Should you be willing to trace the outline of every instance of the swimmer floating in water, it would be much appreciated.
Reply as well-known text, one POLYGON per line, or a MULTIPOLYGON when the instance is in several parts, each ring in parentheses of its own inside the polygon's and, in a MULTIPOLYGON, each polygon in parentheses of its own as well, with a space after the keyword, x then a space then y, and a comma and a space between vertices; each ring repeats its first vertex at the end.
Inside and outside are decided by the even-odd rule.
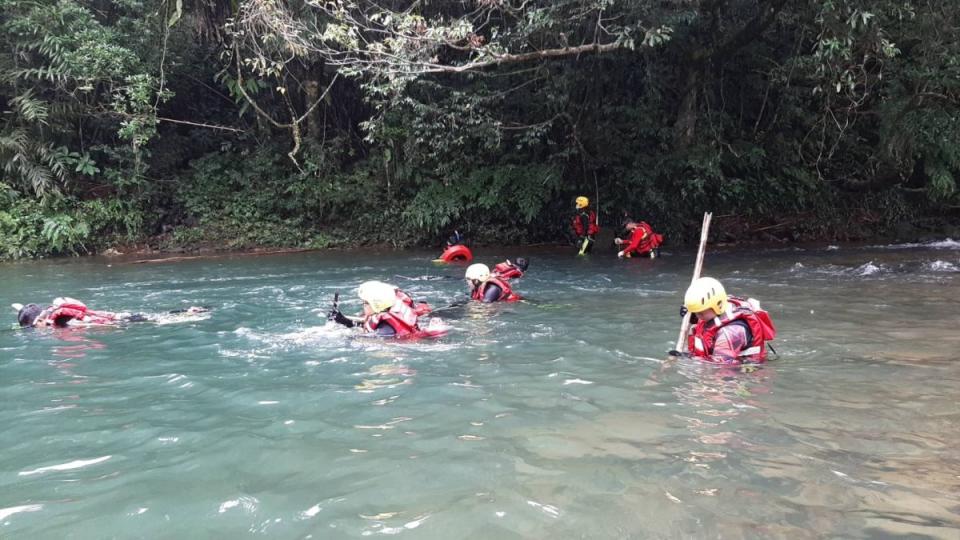
POLYGON ((508 259, 502 263, 497 264, 492 271, 493 276, 506 280, 518 278, 522 278, 528 267, 529 263, 527 259, 522 257, 517 257, 514 263, 508 259))
POLYGON ((519 294, 513 292, 507 281, 490 272, 489 267, 484 264, 476 263, 467 268, 465 277, 472 299, 487 303, 502 301, 508 302, 523 299, 519 294))
POLYGON ((681 313, 683 317, 692 312, 696 319, 696 325, 688 337, 688 345, 690 353, 707 362, 730 364, 749 362, 757 363, 766 361, 766 342, 775 338, 776 330, 767 312, 761 309, 758 301, 728 296, 720 282, 711 277, 702 277, 695 280, 686 292, 681 313))
MULTIPOLYGON (((13 304, 12 306, 18 313, 18 322, 21 327, 55 327, 78 326, 102 326, 119 325, 127 323, 153 321, 158 317, 139 313, 99 311, 90 309, 81 301, 67 297, 59 297, 53 300, 52 305, 45 307, 35 304, 13 304)), ((196 314, 208 312, 209 308, 192 306, 186 309, 168 312, 172 314, 196 314)))

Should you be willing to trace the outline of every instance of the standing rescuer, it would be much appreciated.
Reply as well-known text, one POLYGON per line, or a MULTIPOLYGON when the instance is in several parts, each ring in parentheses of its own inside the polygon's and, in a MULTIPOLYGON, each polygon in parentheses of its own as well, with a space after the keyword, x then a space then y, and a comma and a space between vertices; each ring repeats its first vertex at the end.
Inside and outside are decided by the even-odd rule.
POLYGON ((578 196, 575 201, 576 212, 572 219, 572 228, 576 238, 576 245, 579 255, 583 255, 589 253, 592 249, 596 236, 600 230, 595 212, 589 208, 589 199, 584 196, 578 196))
POLYGON ((730 364, 738 364, 746 362, 764 362, 766 358, 766 342, 775 338, 776 330, 767 312, 761 309, 758 301, 728 296, 720 282, 711 277, 702 277, 695 280, 686 291, 681 315, 686 317, 688 312, 696 316, 696 324, 688 338, 689 353, 707 362, 730 364))

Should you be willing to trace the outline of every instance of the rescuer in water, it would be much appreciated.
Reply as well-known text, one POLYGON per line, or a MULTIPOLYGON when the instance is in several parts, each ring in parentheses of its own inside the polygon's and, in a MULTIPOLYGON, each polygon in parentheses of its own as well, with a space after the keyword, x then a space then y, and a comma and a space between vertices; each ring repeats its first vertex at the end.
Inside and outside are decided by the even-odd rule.
POLYGON ((448 238, 445 249, 438 259, 435 259, 435 262, 446 262, 444 263, 458 262, 469 263, 473 258, 472 252, 464 243, 464 239, 460 232, 455 230, 453 234, 448 238))
MULTIPOLYGON (((56 327, 79 326, 114 326, 132 322, 143 322, 159 320, 161 316, 138 313, 102 311, 89 309, 83 302, 69 297, 57 297, 50 306, 42 306, 33 303, 25 305, 21 304, 11 305, 17 312, 18 323, 22 327, 56 327)), ((168 312, 172 314, 196 314, 209 312, 209 308, 193 306, 189 308, 168 312)))
POLYGON ((766 342, 775 338, 776 330, 767 312, 761 309, 757 300, 728 296, 720 282, 711 277, 702 277, 695 280, 686 291, 681 314, 686 317, 688 312, 696 317, 696 323, 688 337, 688 351, 696 357, 708 362, 728 364, 738 364, 748 362, 758 363, 766 361, 766 342))
POLYGON ((420 328, 418 318, 431 312, 430 305, 423 302, 416 303, 405 293, 395 286, 377 281, 368 281, 358 286, 357 293, 363 304, 363 315, 358 317, 348 317, 342 313, 337 305, 328 313, 328 319, 350 328, 358 327, 367 332, 384 337, 414 337, 431 333, 420 328))
POLYGON ((514 279, 523 277, 529 265, 527 258, 519 257, 512 261, 508 259, 503 262, 496 265, 492 271, 492 275, 504 280, 514 279))
POLYGON ((465 274, 465 278, 471 295, 471 299, 487 303, 502 301, 508 302, 520 300, 521 296, 513 292, 507 281, 492 274, 486 265, 477 263, 468 267, 465 274))
POLYGON ((615 238, 614 243, 618 245, 626 245, 618 254, 619 258, 639 257, 648 256, 653 259, 659 256, 659 248, 663 241, 663 236, 653 231, 652 227, 644 221, 638 221, 628 220, 624 226, 625 230, 629 233, 628 239, 615 238))

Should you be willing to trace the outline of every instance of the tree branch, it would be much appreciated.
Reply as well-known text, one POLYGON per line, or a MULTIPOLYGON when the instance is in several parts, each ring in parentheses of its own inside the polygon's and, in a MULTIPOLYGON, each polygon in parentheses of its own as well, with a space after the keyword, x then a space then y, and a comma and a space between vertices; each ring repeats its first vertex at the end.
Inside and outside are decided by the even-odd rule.
POLYGON ((516 63, 539 59, 577 56, 586 53, 595 53, 600 54, 615 51, 625 47, 624 43, 614 42, 605 44, 593 43, 577 46, 542 50, 529 53, 515 54, 506 54, 498 55, 488 60, 477 61, 457 66, 447 66, 435 64, 425 64, 426 68, 422 73, 458 73, 511 63, 516 63))
POLYGON ((246 132, 246 130, 224 126, 193 122, 162 117, 156 117, 157 121, 162 121, 172 123, 189 125, 198 127, 242 133, 246 132))

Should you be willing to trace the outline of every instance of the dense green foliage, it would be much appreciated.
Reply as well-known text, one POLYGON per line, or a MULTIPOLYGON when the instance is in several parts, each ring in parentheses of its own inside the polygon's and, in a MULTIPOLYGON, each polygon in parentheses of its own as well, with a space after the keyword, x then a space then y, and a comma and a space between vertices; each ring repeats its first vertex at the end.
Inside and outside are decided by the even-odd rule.
POLYGON ((613 225, 625 214, 645 217, 677 243, 693 236, 704 209, 719 213, 717 232, 741 238, 858 238, 909 225, 932 226, 956 219, 960 157, 960 4, 947 0, 753 0, 669 2, 650 0, 480 0, 452 2, 337 0, 54 0, 0 0, 0 257, 10 258, 91 252, 113 245, 148 243, 158 248, 288 246, 322 247, 357 243, 436 244, 455 226, 480 242, 531 242, 563 239, 574 196, 584 193, 599 203, 602 225, 613 225))

